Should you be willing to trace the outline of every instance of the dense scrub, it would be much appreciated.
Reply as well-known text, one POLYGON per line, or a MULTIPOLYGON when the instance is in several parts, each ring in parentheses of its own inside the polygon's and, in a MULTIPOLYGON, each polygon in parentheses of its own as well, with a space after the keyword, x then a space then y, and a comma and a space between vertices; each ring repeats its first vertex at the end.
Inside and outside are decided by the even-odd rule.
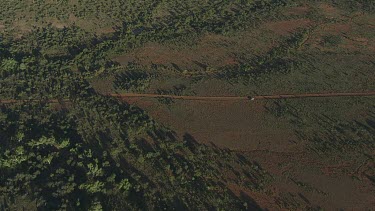
MULTIPOLYGON (((164 17, 164 21, 154 20, 151 13, 139 13, 150 9, 142 10, 135 5, 127 6, 127 10, 110 4, 97 4, 100 12, 93 12, 91 2, 81 2, 85 7, 70 4, 66 1, 44 7, 42 2, 23 1, 16 4, 4 3, 6 12, 2 13, 5 24, 12 24, 6 19, 14 15, 33 15, 35 22, 43 21, 45 14, 60 19, 68 19, 64 10, 73 8, 73 16, 86 18, 110 12, 123 22, 115 34, 110 36, 99 37, 77 26, 58 29, 51 25, 35 29, 26 36, 16 39, 10 37, 11 32, 5 32, 5 39, 1 41, 1 68, 0 95, 2 99, 35 99, 40 101, 22 102, 12 105, 1 105, 0 134, 2 144, 0 148, 0 172, 1 209, 21 209, 26 207, 37 209, 143 209, 228 209, 232 210, 258 208, 255 202, 249 198, 236 195, 228 188, 228 184, 236 184, 243 189, 260 191, 269 177, 259 166, 236 154, 229 151, 199 144, 188 133, 182 138, 176 137, 173 132, 159 125, 139 109, 96 93, 84 78, 92 73, 117 67, 105 57, 119 44, 127 46, 134 45, 147 39, 166 39, 192 31, 214 31, 224 30, 225 21, 236 21, 241 24, 241 14, 247 14, 247 11, 236 11, 235 6, 226 2, 220 3, 233 11, 219 10, 223 14, 228 12, 229 19, 199 6, 195 12, 199 16, 185 23, 179 28, 174 27, 185 21, 190 14, 179 13, 179 17, 172 18, 164 17), (44 103, 49 99, 61 99, 59 105, 44 103), (30 5, 30 13, 22 11, 25 5, 30 5), (130 7, 135 12, 134 17, 128 12, 130 7), (118 13, 112 8, 120 9, 118 13), (163 24, 172 25, 165 28, 163 24)), ((138 77, 147 79, 147 75, 135 71, 117 77, 125 79, 135 76, 136 82, 119 80, 117 86, 128 89, 143 83, 138 77)), ((250 6, 246 9, 256 10, 269 7, 270 3, 250 6)))
POLYGON ((112 209, 157 209, 184 208, 208 209, 213 208, 244 209, 248 206, 257 206, 252 202, 235 196, 225 185, 229 182, 241 184, 245 189, 260 190, 269 176, 256 165, 231 152, 202 145, 195 142, 194 138, 187 134, 180 140, 171 131, 160 126, 139 109, 98 94, 78 75, 51 61, 34 58, 34 63, 24 63, 18 64, 16 58, 13 71, 1 76, 2 98, 40 99, 40 102, 25 102, 1 107, 0 134, 2 143, 0 156, 2 208, 9 209, 32 206, 48 209, 97 209, 101 208, 112 209), (47 98, 71 99, 57 107, 43 103, 47 98), (246 179, 241 176, 229 177, 234 172, 246 172, 246 179))

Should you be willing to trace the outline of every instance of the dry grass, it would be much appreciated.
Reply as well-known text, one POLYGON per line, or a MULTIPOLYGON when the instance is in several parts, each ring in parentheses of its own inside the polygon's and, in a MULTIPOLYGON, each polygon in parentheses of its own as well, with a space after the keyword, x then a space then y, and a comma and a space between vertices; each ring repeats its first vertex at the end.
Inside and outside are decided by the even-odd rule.
POLYGON ((285 36, 296 31, 296 29, 303 27, 307 27, 313 23, 311 20, 307 19, 298 19, 294 20, 288 20, 278 21, 266 23, 265 27, 274 33, 285 36))

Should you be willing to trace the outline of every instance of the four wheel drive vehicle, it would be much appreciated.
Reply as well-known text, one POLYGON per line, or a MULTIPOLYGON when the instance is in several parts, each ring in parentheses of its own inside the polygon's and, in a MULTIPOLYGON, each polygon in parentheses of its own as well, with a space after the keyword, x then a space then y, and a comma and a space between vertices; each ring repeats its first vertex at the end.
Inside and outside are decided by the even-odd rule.
POLYGON ((254 97, 250 96, 248 96, 248 99, 252 101, 256 100, 255 99, 254 97))

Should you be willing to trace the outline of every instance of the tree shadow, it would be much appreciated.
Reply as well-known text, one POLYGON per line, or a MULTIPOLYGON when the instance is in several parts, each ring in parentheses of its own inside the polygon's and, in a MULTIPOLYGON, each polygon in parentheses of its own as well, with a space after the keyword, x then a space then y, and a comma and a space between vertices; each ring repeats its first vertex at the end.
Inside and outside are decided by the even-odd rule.
POLYGON ((203 69, 207 69, 208 65, 205 64, 197 61, 194 61, 192 62, 198 66, 203 69))
POLYGON ((366 121, 369 126, 373 129, 375 129, 375 121, 371 119, 367 119, 366 121))
POLYGON ((246 203, 245 206, 246 210, 247 210, 256 211, 254 210, 260 211, 265 209, 262 209, 256 202, 256 201, 247 194, 245 192, 241 191, 240 193, 240 197, 239 198, 246 203))
POLYGON ((177 64, 173 63, 171 63, 172 67, 181 72, 182 70, 177 64))
POLYGON ((196 148, 199 144, 191 134, 187 133, 186 132, 183 136, 183 140, 185 144, 191 152, 196 152, 196 148))

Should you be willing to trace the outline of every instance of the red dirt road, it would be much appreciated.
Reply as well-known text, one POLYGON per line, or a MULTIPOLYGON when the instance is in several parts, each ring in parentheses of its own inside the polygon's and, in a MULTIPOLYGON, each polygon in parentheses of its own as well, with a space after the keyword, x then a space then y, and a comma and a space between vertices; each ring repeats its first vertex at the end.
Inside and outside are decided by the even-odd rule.
MULTIPOLYGON (((316 93, 294 94, 267 95, 253 96, 249 97, 245 96, 246 97, 240 96, 186 96, 170 95, 148 94, 129 93, 123 94, 110 94, 110 96, 120 99, 127 98, 168 98, 180 100, 186 100, 209 101, 235 101, 250 100, 251 97, 255 100, 280 99, 305 98, 331 97, 347 97, 370 96, 375 96, 375 91, 369 91, 367 92, 358 92, 336 93, 316 93)), ((9 104, 21 102, 36 102, 42 100, 12 100, 9 99, 5 100, 0 100, 0 104, 9 104)), ((66 102, 70 100, 63 100, 52 99, 44 101, 46 102, 51 103, 55 103, 66 102)))
MULTIPOLYGON (((128 93, 126 94, 113 94, 109 95, 120 99, 123 98, 166 98, 186 100, 190 100, 213 101, 228 101, 245 100, 249 100, 249 97, 245 96, 246 97, 238 96, 186 96, 168 95, 148 94, 144 94, 128 93)), ((302 98, 306 98, 329 97, 344 97, 367 96, 375 96, 375 91, 370 91, 368 92, 362 92, 340 93, 316 93, 294 94, 268 95, 252 96, 253 100, 272 99, 279 99, 302 98)))
POLYGON ((10 99, 4 100, 0 99, 0 104, 10 104, 24 102, 43 102, 41 101, 45 102, 54 104, 55 103, 59 103, 68 102, 70 101, 65 99, 63 100, 52 99, 46 100, 41 100, 43 99, 36 100, 38 99, 20 100, 10 99))

